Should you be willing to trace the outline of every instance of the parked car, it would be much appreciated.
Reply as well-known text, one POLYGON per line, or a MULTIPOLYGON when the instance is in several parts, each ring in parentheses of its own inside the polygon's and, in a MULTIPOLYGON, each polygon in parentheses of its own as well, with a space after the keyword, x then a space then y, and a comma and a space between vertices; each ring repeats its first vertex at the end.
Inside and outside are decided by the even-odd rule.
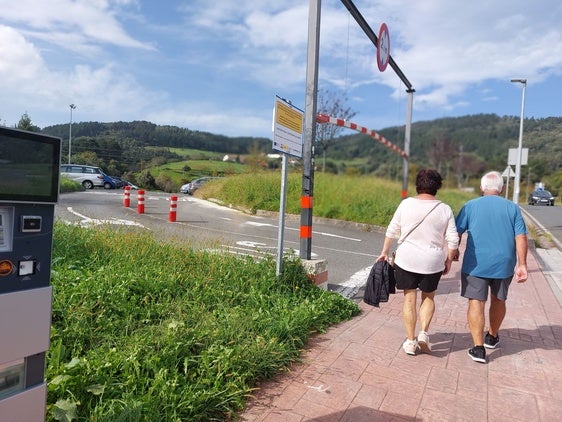
POLYGON ((104 185, 103 184, 104 189, 115 189, 121 187, 121 183, 113 177, 103 173, 103 177, 104 185))
POLYGON ((82 184, 85 189, 92 189, 95 187, 105 187, 106 182, 104 179, 105 174, 99 167, 73 164, 62 164, 60 168, 61 175, 82 184))
POLYGON ((218 178, 216 177, 203 177, 201 178, 195 179, 188 183, 183 185, 180 189, 180 193, 182 193, 192 195, 196 190, 200 188, 206 183, 211 180, 216 179, 218 178))
POLYGON ((537 189, 530 194, 528 198, 528 205, 539 205, 544 204, 548 206, 554 206, 555 197, 547 190, 541 189, 537 189))
POLYGON ((111 177, 116 183, 116 188, 124 188, 127 184, 127 182, 123 179, 121 177, 115 176, 111 176, 111 177))

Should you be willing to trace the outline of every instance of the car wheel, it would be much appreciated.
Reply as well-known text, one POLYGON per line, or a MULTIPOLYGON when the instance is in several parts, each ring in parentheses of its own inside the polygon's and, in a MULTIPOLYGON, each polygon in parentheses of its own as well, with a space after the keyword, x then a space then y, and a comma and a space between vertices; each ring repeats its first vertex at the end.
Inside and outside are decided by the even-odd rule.
POLYGON ((105 182, 104 185, 104 189, 112 189, 112 185, 108 182, 105 182))
POLYGON ((84 180, 82 184, 85 189, 93 189, 94 187, 93 183, 91 181, 87 180, 85 182, 84 180))

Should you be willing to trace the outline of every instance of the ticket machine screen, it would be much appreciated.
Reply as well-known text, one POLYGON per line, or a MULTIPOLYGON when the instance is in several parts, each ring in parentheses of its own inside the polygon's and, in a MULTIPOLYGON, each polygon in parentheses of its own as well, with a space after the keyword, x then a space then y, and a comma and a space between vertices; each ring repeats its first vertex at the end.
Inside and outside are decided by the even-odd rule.
POLYGON ((0 201, 47 203, 56 203, 58 198, 60 165, 60 138, 51 137, 37 133, 21 131, 0 126, 0 201))

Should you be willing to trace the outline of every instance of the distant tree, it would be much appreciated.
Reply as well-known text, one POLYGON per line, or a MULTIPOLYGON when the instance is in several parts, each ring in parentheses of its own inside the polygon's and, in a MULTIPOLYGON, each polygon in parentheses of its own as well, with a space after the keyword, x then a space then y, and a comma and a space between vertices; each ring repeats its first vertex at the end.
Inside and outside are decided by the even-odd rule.
POLYGON ((255 141, 250 148, 248 156, 245 162, 249 165, 254 169, 260 169, 267 168, 267 161, 265 153, 263 152, 259 143, 255 141))
POLYGON ((467 185, 470 178, 473 177, 477 178, 485 172, 486 168, 486 164, 484 159, 476 154, 472 153, 462 152, 462 147, 458 157, 457 168, 457 183, 459 188, 467 185))
POLYGON ((87 151, 73 154, 72 159, 73 163, 77 164, 95 166, 105 168, 106 163, 102 159, 98 157, 96 153, 91 151, 87 151))
POLYGON ((32 124, 31 117, 27 114, 29 113, 25 112, 20 119, 16 127, 18 129, 35 132, 39 132, 40 128, 39 127, 32 124))
POLYGON ((143 170, 139 175, 137 178, 137 181, 140 186, 146 188, 157 188, 155 179, 152 175, 149 170, 143 170))
MULTIPOLYGON (((350 108, 346 106, 347 98, 344 94, 340 94, 327 90, 320 90, 318 94, 317 113, 322 113, 337 118, 348 120, 354 117, 357 113, 350 108)), ((344 127, 324 123, 322 124, 316 123, 316 143, 320 145, 322 150, 322 171, 325 172, 326 166, 326 153, 330 146, 335 142, 336 138, 342 131, 344 127)))
POLYGON ((169 175, 168 175, 164 173, 160 173, 156 178, 155 183, 157 187, 161 190, 165 192, 173 192, 176 190, 174 184, 169 175))
POLYGON ((457 151, 452 143, 448 133, 439 131, 435 136, 435 139, 431 147, 427 151, 427 157, 430 165, 438 171, 444 176, 448 171, 450 166, 454 161, 454 160, 457 155, 457 151))

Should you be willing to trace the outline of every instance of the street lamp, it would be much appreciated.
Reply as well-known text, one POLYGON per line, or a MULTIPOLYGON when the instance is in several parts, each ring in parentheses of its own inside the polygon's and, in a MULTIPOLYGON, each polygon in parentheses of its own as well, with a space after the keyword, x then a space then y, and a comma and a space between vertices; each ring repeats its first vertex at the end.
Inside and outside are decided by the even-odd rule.
POLYGON ((72 113, 76 106, 75 104, 70 104, 70 115, 69 134, 69 141, 68 160, 68 164, 71 164, 71 152, 72 132, 72 113))
POLYGON ((521 163, 522 161, 522 146, 523 126, 525 95, 527 79, 511 79, 511 83, 520 83, 523 85, 522 96, 521 109, 520 122, 519 139, 518 144, 516 166, 514 186, 513 197, 513 202, 517 204, 519 196, 520 190, 521 163))

